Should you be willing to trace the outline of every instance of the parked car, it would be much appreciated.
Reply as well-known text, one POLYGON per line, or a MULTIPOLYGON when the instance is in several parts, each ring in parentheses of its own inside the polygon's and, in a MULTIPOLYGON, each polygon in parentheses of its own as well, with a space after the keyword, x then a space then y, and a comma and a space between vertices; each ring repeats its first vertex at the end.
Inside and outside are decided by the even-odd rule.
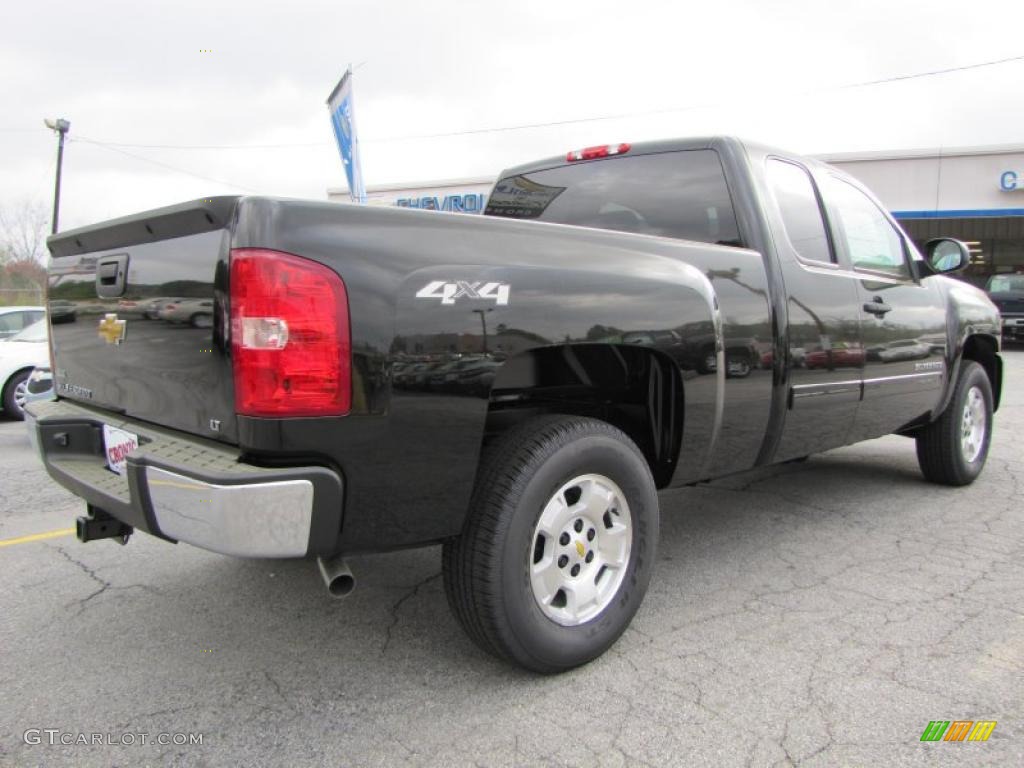
POLYGON ((1004 340, 1019 342, 1024 340, 1024 274, 998 274, 989 278, 986 289, 990 298, 1000 311, 1002 319, 1002 335, 1004 340))
POLYGON ((139 302, 138 309, 146 319, 159 319, 160 311, 170 305, 184 300, 179 297, 157 297, 144 300, 139 302))
POLYGON ((173 323, 187 323, 197 328, 211 328, 213 323, 213 311, 214 303, 212 299, 180 299, 167 303, 158 310, 157 314, 160 319, 173 323))
POLYGON ((38 306, 13 306, 9 307, 0 307, 0 340, 9 338, 19 333, 24 329, 43 318, 46 311, 44 307, 38 306))
POLYGON ((421 388, 424 384, 429 371, 434 364, 429 362, 419 362, 405 366, 394 374, 394 385, 399 388, 404 389, 412 389, 421 388))
POLYGON ((808 369, 827 368, 861 367, 865 363, 866 353, 863 346, 840 342, 827 349, 821 349, 806 353, 803 357, 803 363, 808 369))
POLYGON ((48 302, 48 311, 51 324, 52 323, 74 322, 77 318, 76 305, 73 301, 55 299, 48 302))
POLYGON ((434 391, 458 392, 462 387, 461 379, 468 375, 474 375, 479 372, 486 359, 482 356, 466 356, 450 361, 431 370, 427 378, 427 388, 434 391))
POLYGON ((15 334, 0 342, 0 401, 4 413, 7 417, 20 420, 24 418, 24 407, 28 391, 27 386, 29 378, 34 368, 49 365, 49 352, 47 324, 45 320, 39 320, 15 334))
MULTIPOLYGON (((494 186, 484 216, 439 216, 432 212, 248 196, 207 198, 50 236, 51 267, 83 294, 93 289, 96 273, 130 258, 129 284, 203 283, 211 296, 214 331, 185 330, 171 360, 165 339, 131 331, 138 318, 120 318, 112 294, 94 335, 60 325, 53 328, 54 363, 60 372, 57 401, 28 404, 37 445, 50 476, 90 504, 76 523, 79 539, 126 538, 134 529, 238 557, 316 558, 329 594, 344 596, 355 586, 346 556, 441 543, 446 597, 456 619, 481 649, 538 672, 558 672, 593 660, 615 643, 637 611, 658 562, 659 492, 895 432, 913 438, 924 478, 951 486, 971 484, 983 471, 1002 385, 998 311, 982 291, 946 275, 969 264, 966 244, 940 237, 920 251, 860 182, 822 163, 734 139, 712 138, 592 147, 507 170, 494 186), (486 399, 456 390, 425 398, 390 385, 401 347, 433 360, 486 356, 499 339, 516 347, 493 373, 486 399), (946 353, 924 361, 896 359, 824 371, 793 365, 799 349, 884 344, 943 333, 946 353), (666 345, 650 332, 627 344, 613 337, 631 329, 670 330, 666 345), (771 368, 762 368, 766 344, 772 348, 771 368)), ((457 380, 459 362, 428 375, 443 386, 457 380)))

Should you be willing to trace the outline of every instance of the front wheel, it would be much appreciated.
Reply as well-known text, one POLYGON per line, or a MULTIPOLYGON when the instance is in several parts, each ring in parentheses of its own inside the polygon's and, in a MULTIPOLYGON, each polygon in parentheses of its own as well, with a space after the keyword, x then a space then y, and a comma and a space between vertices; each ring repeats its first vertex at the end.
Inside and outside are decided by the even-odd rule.
POLYGON ((963 360, 956 386, 950 402, 940 417, 922 430, 916 437, 917 454, 920 468, 926 479, 935 483, 956 486, 971 484, 982 471, 986 460, 991 438, 993 407, 991 384, 984 369, 975 361, 963 360))
POLYGON ((445 543, 443 554, 445 586, 450 607, 469 636, 486 651, 535 671, 552 674, 589 662, 609 648, 626 629, 642 601, 651 577, 658 534, 658 501, 653 479, 642 453, 624 433, 607 423, 587 418, 554 416, 531 420, 503 436, 488 451, 480 471, 469 514, 461 536, 445 543))

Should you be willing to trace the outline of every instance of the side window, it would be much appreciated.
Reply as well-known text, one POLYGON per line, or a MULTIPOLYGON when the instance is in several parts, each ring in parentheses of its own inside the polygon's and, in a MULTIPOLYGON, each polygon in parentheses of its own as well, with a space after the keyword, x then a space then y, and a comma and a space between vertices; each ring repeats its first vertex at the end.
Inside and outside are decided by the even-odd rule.
POLYGON ((845 244, 854 268, 886 273, 897 277, 910 278, 903 241, 895 228, 874 202, 856 187, 835 177, 829 177, 827 197, 838 219, 836 236, 845 244))
POLYGON ((21 330, 24 326, 22 315, 20 312, 11 312, 0 315, 0 332, 7 334, 12 334, 21 330))
POLYGON ((767 167, 768 181, 779 207, 787 237, 801 258, 809 260, 832 263, 833 258, 820 207, 810 176, 804 169, 792 163, 770 158, 767 167))

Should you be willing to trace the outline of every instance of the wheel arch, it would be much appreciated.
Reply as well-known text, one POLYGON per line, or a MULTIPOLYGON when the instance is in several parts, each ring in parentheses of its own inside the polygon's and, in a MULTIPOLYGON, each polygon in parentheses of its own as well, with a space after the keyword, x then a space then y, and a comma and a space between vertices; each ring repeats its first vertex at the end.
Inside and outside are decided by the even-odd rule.
POLYGON ((1002 359, 998 353, 999 343, 996 338, 987 334, 972 334, 965 339, 959 360, 971 360, 980 364, 988 376, 992 390, 993 398, 993 411, 997 410, 1000 402, 1002 385, 1002 359))
POLYGON ((537 416, 553 414, 585 416, 603 421, 620 429, 636 443, 647 461, 658 488, 666 487, 672 477, 679 456, 683 427, 683 382, 677 365, 666 355, 652 348, 608 343, 558 344, 534 348, 510 357, 496 373, 489 399, 483 443, 483 447, 517 425, 537 416))

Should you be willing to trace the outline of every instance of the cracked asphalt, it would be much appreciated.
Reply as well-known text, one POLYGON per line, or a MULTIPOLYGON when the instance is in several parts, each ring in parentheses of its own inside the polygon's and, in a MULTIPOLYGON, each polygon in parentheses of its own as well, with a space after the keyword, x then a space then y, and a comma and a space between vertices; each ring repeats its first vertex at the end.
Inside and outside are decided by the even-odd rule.
MULTIPOLYGON (((542 678, 510 668, 480 653, 459 631, 444 602, 439 548, 352 559, 359 587, 347 601, 331 601, 311 563, 238 560, 137 535, 125 548, 106 541, 81 546, 71 535, 0 548, 0 765, 633 766, 895 766, 1024 765, 1024 505, 1020 485, 1024 477, 1024 351, 1009 348, 1005 352, 1006 384, 987 469, 973 486, 960 490, 927 485, 919 476, 911 440, 892 436, 663 496, 660 557, 650 592, 633 625, 606 656, 560 677, 542 678), (22 734, 31 727, 78 734, 202 732, 202 746, 25 745, 22 734), (995 720, 999 723, 986 743, 921 743, 919 737, 930 720, 995 720)), ((18 422, 0 422, 0 540, 67 528, 83 505, 46 478, 18 422)))

